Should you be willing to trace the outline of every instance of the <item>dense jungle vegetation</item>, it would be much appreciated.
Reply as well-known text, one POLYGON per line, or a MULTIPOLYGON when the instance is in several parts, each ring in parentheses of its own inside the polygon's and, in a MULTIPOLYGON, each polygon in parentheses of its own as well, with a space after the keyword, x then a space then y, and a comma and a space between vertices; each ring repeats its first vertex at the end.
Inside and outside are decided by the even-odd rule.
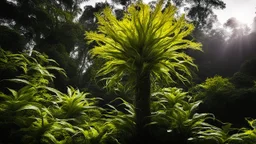
POLYGON ((219 21, 214 13, 214 9, 225 9, 226 5, 222 0, 165 0, 152 1, 147 4, 140 0, 115 0, 95 3, 95 5, 86 5, 89 0, 0 0, 0 144, 149 144, 256 144, 256 138, 256 27, 256 16, 252 28, 241 26, 238 20, 231 18, 224 24, 224 28, 213 26, 219 21), (185 15, 180 11, 185 7, 185 15), (227 32, 227 28, 232 31, 227 32))

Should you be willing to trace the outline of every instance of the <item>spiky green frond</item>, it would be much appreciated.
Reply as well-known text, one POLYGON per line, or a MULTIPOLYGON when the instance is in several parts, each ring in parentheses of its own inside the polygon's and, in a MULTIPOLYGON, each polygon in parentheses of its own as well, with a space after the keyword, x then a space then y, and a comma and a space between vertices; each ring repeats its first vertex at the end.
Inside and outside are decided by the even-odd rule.
MULTIPOLYGON (((57 117, 66 119, 75 118, 84 120, 88 119, 91 115, 92 114, 96 114, 96 113, 101 111, 100 107, 95 106, 98 100, 97 98, 88 98, 86 97, 90 94, 88 93, 78 91, 80 90, 75 89, 72 87, 68 87, 67 90, 67 94, 58 94, 56 98, 57 98, 56 105, 57 103, 57 107, 55 107, 59 110, 56 110, 57 114, 56 115, 57 117)), ((93 116, 96 117, 96 115, 93 116)))
MULTIPOLYGON (((152 97, 152 103, 151 107, 153 112, 152 114, 153 124, 155 124, 163 126, 166 128, 166 133, 175 133, 174 131, 178 132, 182 138, 183 139, 188 139, 192 140, 192 138, 190 137, 197 138, 197 136, 202 136, 204 135, 200 133, 200 130, 211 129, 212 125, 206 123, 205 121, 208 119, 214 119, 214 118, 213 114, 207 113, 195 113, 195 109, 199 106, 200 102, 201 101, 191 102, 190 101, 191 97, 189 96, 187 92, 183 92, 181 89, 175 88, 163 88, 161 91, 153 93, 151 99, 152 97)), ((216 131, 211 131, 214 132, 216 131)))
POLYGON ((192 76, 187 66, 191 66, 196 67, 191 57, 184 53, 180 53, 180 50, 188 49, 201 50, 201 44, 191 41, 185 38, 193 31, 194 26, 186 21, 184 15, 179 18, 176 18, 176 8, 173 6, 168 6, 166 9, 162 10, 163 0, 160 0, 154 10, 151 9, 149 5, 141 3, 134 4, 129 7, 122 20, 117 20, 109 7, 105 9, 102 14, 97 14, 98 23, 99 25, 98 32, 86 32, 86 38, 91 42, 96 42, 97 44, 90 52, 93 57, 97 56, 106 60, 105 64, 99 72, 98 75, 112 75, 108 78, 107 85, 112 86, 119 81, 120 81, 123 76, 127 75, 131 75, 133 76, 139 74, 146 72, 150 72, 155 79, 167 82, 174 82, 172 78, 176 77, 183 82, 189 82, 188 77, 192 76), (138 69, 142 68, 143 70, 138 74, 138 69))

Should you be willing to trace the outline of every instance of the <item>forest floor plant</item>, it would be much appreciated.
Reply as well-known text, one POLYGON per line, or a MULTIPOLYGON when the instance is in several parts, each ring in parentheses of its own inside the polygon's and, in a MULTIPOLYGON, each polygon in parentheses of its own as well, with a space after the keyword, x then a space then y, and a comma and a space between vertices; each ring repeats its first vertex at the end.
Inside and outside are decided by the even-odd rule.
MULTIPOLYGON (((65 72, 60 68, 50 64, 50 61, 55 62, 37 52, 31 57, 25 54, 14 54, 1 50, 1 55, 0 60, 1 64, 7 65, 10 63, 11 68, 24 71, 21 75, 9 80, 17 83, 21 86, 17 88, 6 88, 10 91, 6 93, 0 92, 0 129, 6 132, 1 135, 0 143, 43 144, 75 144, 79 143, 84 144, 127 144, 134 143, 136 136, 136 122, 135 117, 136 111, 134 106, 121 98, 117 98, 113 101, 119 101, 120 105, 117 106, 111 103, 106 105, 105 109, 97 106, 99 98, 89 97, 88 93, 82 92, 72 87, 67 87, 67 94, 61 92, 49 86, 55 76, 51 74, 50 70, 55 70, 65 72)), ((237 129, 231 128, 231 124, 224 124, 221 129, 205 122, 208 119, 214 119, 213 115, 208 113, 195 113, 195 109, 197 108, 201 101, 195 101, 185 92, 177 88, 164 88, 152 93, 151 100, 152 122, 146 125, 152 132, 150 134, 155 142, 160 143, 178 142, 180 144, 203 144, 207 143, 212 144, 255 144, 256 136, 256 122, 252 119, 247 119, 251 129, 245 128, 237 129)), ((7 81, 3 79, 1 82, 7 81)))
MULTIPOLYGON (((62 93, 56 89, 49 86, 53 80, 54 76, 50 71, 55 70, 65 74, 62 68, 57 67, 55 61, 47 58, 46 56, 35 51, 31 57, 26 54, 13 54, 0 49, 1 51, 0 60, 2 69, 10 69, 22 70, 21 75, 15 78, 1 81, 2 82, 9 81, 17 83, 21 86, 12 89, 8 87, 9 93, 0 92, 0 124, 1 130, 5 131, 4 135, 1 135, 0 143, 29 143, 33 144, 44 143, 46 144, 51 143, 57 144, 66 143, 74 144, 79 143, 89 144, 108 143, 119 143, 120 139, 117 138, 124 126, 119 123, 122 118, 130 119, 129 122, 133 122, 133 116, 128 114, 122 114, 119 110, 114 116, 113 106, 107 110, 105 110, 97 106, 97 103, 100 99, 93 97, 88 97, 89 93, 85 93, 71 87, 67 87, 67 94, 62 93)), ((130 109, 127 102, 123 101, 127 107, 127 111, 130 109)), ((133 128, 129 124, 127 128, 133 128)))
POLYGON ((194 138, 194 134, 198 132, 198 129, 203 128, 207 125, 206 120, 209 119, 214 119, 213 115, 209 113, 202 113, 200 114, 195 111, 198 107, 201 101, 192 102, 192 97, 187 94, 189 93, 184 92, 180 89, 176 88, 164 88, 159 91, 152 94, 152 113, 153 111, 152 120, 153 120, 152 124, 156 126, 160 131, 153 133, 159 137, 159 135, 164 135, 161 143, 165 143, 165 141, 169 141, 171 143, 175 142, 181 144, 186 144, 194 138))

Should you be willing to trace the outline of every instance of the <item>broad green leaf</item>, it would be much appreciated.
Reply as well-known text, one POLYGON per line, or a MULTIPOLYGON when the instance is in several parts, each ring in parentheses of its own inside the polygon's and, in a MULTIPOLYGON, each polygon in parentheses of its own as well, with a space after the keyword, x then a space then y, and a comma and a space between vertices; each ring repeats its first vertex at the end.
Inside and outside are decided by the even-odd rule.
POLYGON ((37 112, 39 114, 41 114, 41 112, 40 108, 39 108, 36 106, 28 104, 29 105, 26 105, 16 111, 30 110, 33 110, 37 112))

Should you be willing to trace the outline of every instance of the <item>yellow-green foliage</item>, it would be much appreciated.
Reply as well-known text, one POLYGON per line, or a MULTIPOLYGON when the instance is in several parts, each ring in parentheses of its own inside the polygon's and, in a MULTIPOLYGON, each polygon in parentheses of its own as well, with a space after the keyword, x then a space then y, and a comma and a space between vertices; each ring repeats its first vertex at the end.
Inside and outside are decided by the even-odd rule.
MULTIPOLYGON (((86 32, 86 37, 90 42, 96 42, 97 44, 90 52, 93 58, 96 56, 106 60, 104 65, 98 73, 98 76, 112 74, 107 80, 107 86, 112 87, 123 78, 122 77, 127 75, 135 77, 136 75, 140 75, 148 71, 154 79, 163 81, 169 83, 174 81, 172 76, 176 77, 183 82, 188 82, 188 78, 191 74, 187 66, 188 65, 196 67, 191 57, 184 53, 180 52, 180 50, 187 49, 201 50, 201 44, 187 39, 185 38, 193 31, 194 26, 186 21, 184 15, 179 18, 176 18, 176 8, 173 6, 169 6, 163 10, 163 0, 160 0, 153 11, 149 5, 140 2, 136 4, 131 5, 128 10, 124 15, 123 19, 119 20, 114 16, 111 9, 107 8, 101 13, 96 15, 99 25, 98 32, 86 32)), ((129 78, 130 82, 135 78, 129 78)))
POLYGON ((135 124, 134 121, 134 109, 131 104, 123 100, 121 106, 126 110, 126 114, 109 105, 111 109, 103 109, 97 106, 97 104, 100 99, 95 97, 88 97, 89 93, 79 91, 71 86, 67 88, 67 93, 63 93, 52 87, 50 87, 48 82, 52 82, 54 75, 49 70, 54 70, 64 74, 64 70, 57 66, 51 64, 56 62, 37 52, 33 52, 32 56, 28 56, 27 54, 14 54, 0 49, 0 64, 3 64, 0 69, 5 69, 22 70, 22 74, 8 81, 18 83, 22 83, 21 88, 17 87, 9 87, 7 93, 0 91, 0 129, 6 133, 0 139, 0 143, 24 143, 35 144, 39 143, 64 144, 75 144, 79 143, 88 144, 102 144, 111 143, 116 144, 122 142, 122 144, 128 139, 133 136, 135 124), (39 81, 48 81, 43 83, 39 81))
MULTIPOLYGON (((240 129, 232 128, 230 123, 225 124, 225 125, 220 128, 213 126, 208 125, 208 128, 206 127, 202 129, 197 133, 198 135, 197 140, 201 139, 203 141, 198 141, 197 144, 203 144, 207 143, 212 144, 255 144, 256 142, 256 128, 255 126, 256 120, 250 120, 246 119, 249 124, 251 128, 252 129, 242 128, 240 129)), ((197 136, 193 137, 196 138, 196 137, 197 136)))
POLYGON ((230 82, 228 78, 224 78, 221 76, 216 76, 212 78, 207 78, 205 82, 201 84, 196 85, 195 87, 190 90, 190 92, 192 92, 194 96, 195 100, 199 100, 206 99, 211 97, 215 97, 221 95, 222 97, 222 95, 232 91, 235 90, 235 86, 230 82))
POLYGON ((181 139, 185 140, 189 139, 198 133, 200 129, 211 127, 212 126, 204 122, 208 119, 214 119, 213 115, 209 113, 196 113, 195 111, 198 107, 201 102, 202 101, 191 102, 191 96, 189 96, 187 92, 183 92, 181 89, 175 88, 163 88, 161 91, 153 93, 152 96, 152 103, 151 107, 153 112, 152 118, 153 120, 153 124, 155 123, 166 128, 165 133, 167 134, 168 133, 173 135, 172 139, 177 140, 181 140, 181 139))
POLYGON ((234 89, 234 86, 229 81, 227 78, 224 78, 220 76, 214 76, 216 77, 206 79, 205 83, 204 83, 200 85, 203 89, 211 91, 214 91, 224 89, 234 89))

